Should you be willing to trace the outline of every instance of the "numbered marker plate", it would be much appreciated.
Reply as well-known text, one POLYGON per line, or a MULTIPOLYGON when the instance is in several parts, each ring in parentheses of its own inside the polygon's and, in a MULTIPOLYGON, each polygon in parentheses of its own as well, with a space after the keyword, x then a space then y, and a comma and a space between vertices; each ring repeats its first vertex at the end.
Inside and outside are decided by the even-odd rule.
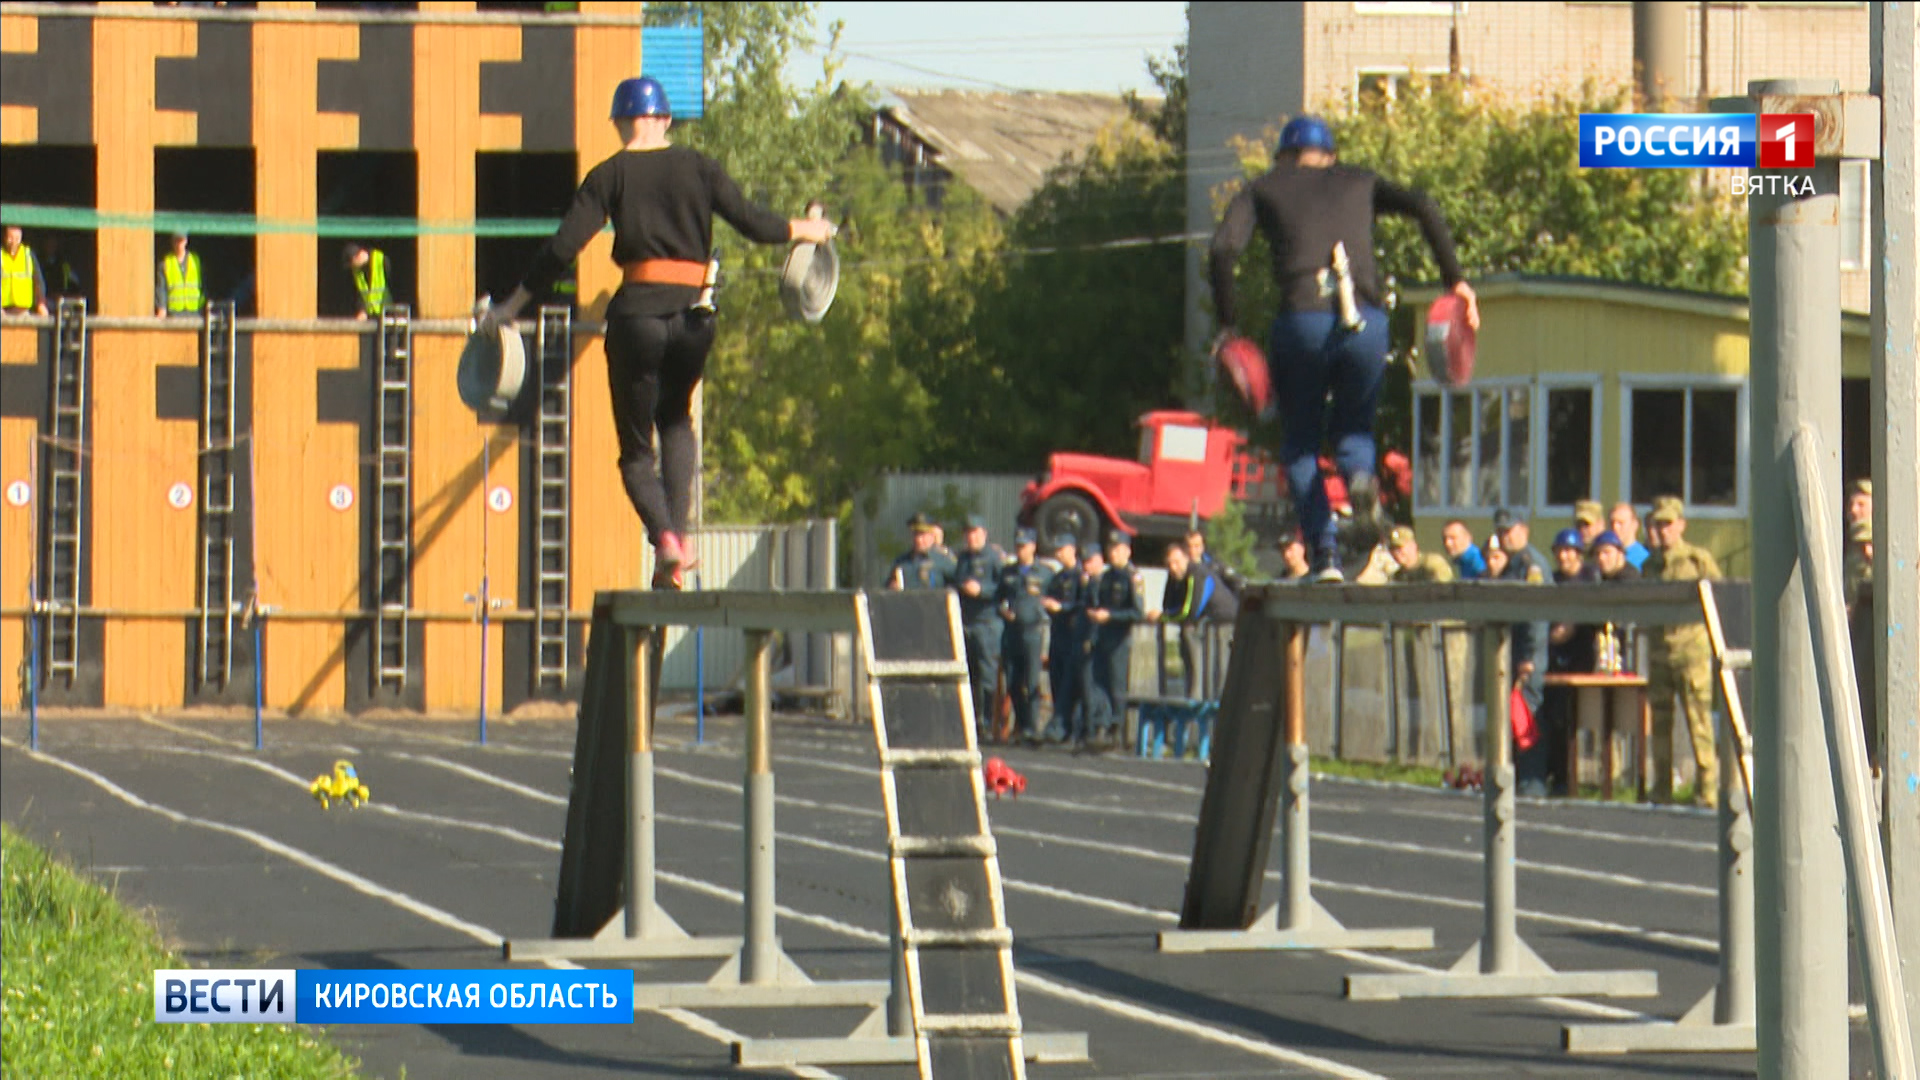
POLYGON ((496 513, 505 513, 513 506, 513 497, 511 491, 504 486, 496 486, 489 491, 487 497, 487 506, 496 513))
POLYGON ((5 497, 8 504, 17 507, 24 507, 31 501, 31 487, 25 480, 15 480, 7 485, 5 491, 5 497))
POLYGON ((345 511, 353 506, 355 498, 353 488, 345 484, 340 484, 333 487, 328 494, 328 504, 337 511, 345 511))
POLYGON ((193 503, 194 494, 192 486, 185 482, 177 482, 169 488, 167 495, 168 504, 175 509, 185 509, 193 503))

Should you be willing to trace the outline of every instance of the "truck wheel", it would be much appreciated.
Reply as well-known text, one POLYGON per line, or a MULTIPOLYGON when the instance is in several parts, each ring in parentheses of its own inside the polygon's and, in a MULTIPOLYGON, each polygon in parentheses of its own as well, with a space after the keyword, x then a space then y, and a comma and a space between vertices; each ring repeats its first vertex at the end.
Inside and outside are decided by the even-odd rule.
POLYGON ((1051 546, 1054 536, 1064 531, 1077 537, 1083 551, 1089 545, 1099 543, 1102 517, 1090 498, 1076 492, 1067 491, 1055 494, 1043 503, 1036 518, 1042 544, 1051 546))

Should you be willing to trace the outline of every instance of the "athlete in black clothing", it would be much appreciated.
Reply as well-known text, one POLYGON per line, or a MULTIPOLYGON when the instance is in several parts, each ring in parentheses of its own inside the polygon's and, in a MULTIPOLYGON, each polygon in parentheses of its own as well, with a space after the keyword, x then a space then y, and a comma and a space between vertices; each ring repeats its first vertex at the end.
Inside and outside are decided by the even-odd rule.
POLYGON ((691 418, 691 400, 716 333, 712 307, 700 306, 712 247, 712 216, 717 213, 750 240, 767 245, 792 241, 828 242, 833 227, 823 219, 784 219, 749 202, 717 161, 666 140, 672 116, 663 88, 651 77, 625 80, 616 90, 611 114, 625 149, 590 170, 555 235, 546 243, 511 298, 486 313, 484 331, 512 322, 533 295, 558 278, 609 219, 614 227, 613 260, 623 268, 624 283, 607 305, 605 344, 622 482, 656 551, 655 587, 679 588, 682 570, 693 566, 693 554, 686 538, 698 448, 691 418), (657 468, 653 445, 656 427, 660 444, 657 468))
POLYGON ((1387 325, 1372 236, 1373 219, 1382 212, 1416 218, 1448 285, 1467 302, 1470 323, 1478 325, 1477 303, 1456 259, 1449 231, 1437 207, 1426 194, 1394 185, 1367 170, 1335 164, 1333 133, 1318 117, 1298 117, 1283 128, 1274 168, 1248 185, 1232 200, 1210 246, 1210 271, 1217 316, 1223 331, 1235 325, 1233 269, 1257 225, 1269 243, 1282 306, 1270 333, 1269 364, 1276 406, 1284 426, 1282 453, 1304 542, 1313 552, 1316 580, 1342 581, 1336 528, 1317 461, 1323 440, 1330 440, 1357 514, 1378 515, 1373 428, 1388 346, 1387 325), (1344 249, 1353 309, 1343 315, 1335 247, 1344 249))

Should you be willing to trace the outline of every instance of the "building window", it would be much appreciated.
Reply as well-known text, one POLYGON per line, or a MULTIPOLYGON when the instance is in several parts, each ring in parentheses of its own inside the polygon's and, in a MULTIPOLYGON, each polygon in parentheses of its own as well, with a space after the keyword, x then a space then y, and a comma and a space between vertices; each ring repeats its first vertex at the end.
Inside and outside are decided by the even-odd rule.
POLYGON ((1596 405, 1597 391, 1593 385, 1549 386, 1543 388, 1542 465, 1544 507, 1569 507, 1578 500, 1598 497, 1595 453, 1598 412, 1596 405))
POLYGON ((1417 389, 1415 405, 1415 495, 1417 509, 1488 512, 1499 507, 1530 502, 1531 392, 1524 383, 1484 381, 1469 389, 1448 390, 1430 386, 1417 389))
POLYGON ((1840 211, 1840 247, 1841 267, 1845 270, 1862 270, 1870 267, 1871 245, 1871 187, 1869 161, 1850 160, 1841 162, 1839 179, 1840 211))
POLYGON ((1736 382, 1725 384, 1662 384, 1627 386, 1624 447, 1628 456, 1622 471, 1628 479, 1627 498, 1641 506, 1662 495, 1679 495, 1688 508, 1736 512, 1745 506, 1746 423, 1741 385, 1736 382))
POLYGON ((1422 69, 1396 68, 1362 68, 1356 70, 1354 95, 1357 103, 1378 105, 1390 103, 1417 85, 1430 90, 1437 88, 1449 77, 1448 69, 1442 66, 1422 69))

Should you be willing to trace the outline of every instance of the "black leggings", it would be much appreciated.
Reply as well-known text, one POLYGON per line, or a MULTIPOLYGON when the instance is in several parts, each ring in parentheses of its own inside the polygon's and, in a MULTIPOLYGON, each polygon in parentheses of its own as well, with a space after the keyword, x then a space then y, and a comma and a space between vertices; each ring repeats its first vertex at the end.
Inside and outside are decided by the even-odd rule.
POLYGON ((714 340, 715 320, 710 313, 683 312, 657 317, 610 317, 606 333, 609 383, 623 484, 651 542, 657 545, 665 531, 685 535, 691 513, 692 487, 699 454, 691 416, 691 398, 703 375, 706 358, 714 340), (659 433, 659 468, 655 465, 654 430, 659 433))

